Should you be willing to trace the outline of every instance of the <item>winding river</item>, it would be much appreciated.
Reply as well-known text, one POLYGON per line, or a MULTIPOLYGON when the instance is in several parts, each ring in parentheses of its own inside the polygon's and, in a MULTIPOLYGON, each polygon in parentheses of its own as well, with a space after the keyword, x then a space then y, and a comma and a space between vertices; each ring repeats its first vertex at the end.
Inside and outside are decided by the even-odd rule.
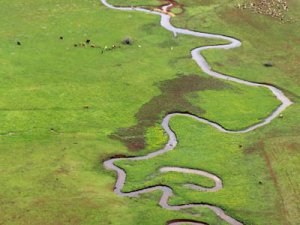
MULTIPOLYGON (((159 204, 162 208, 175 211, 197 207, 207 208, 211 210, 220 218, 230 224, 235 225, 242 225, 243 223, 229 216, 219 207, 207 204, 196 204, 174 205, 169 205, 168 202, 169 198, 173 195, 173 190, 167 186, 158 185, 127 193, 121 192, 126 180, 126 172, 114 164, 117 161, 129 160, 132 161, 147 160, 163 154, 174 149, 177 144, 176 134, 170 129, 169 124, 170 119, 176 116, 180 116, 189 117, 195 120, 209 125, 224 133, 244 133, 252 131, 269 123, 288 107, 293 103, 284 95, 282 91, 275 87, 270 85, 257 83, 248 81, 233 77, 213 71, 201 54, 202 51, 210 49, 231 49, 241 46, 241 42, 235 38, 229 37, 223 35, 203 33, 174 27, 170 22, 170 17, 167 13, 159 12, 137 7, 117 7, 110 4, 105 0, 101 0, 102 3, 109 8, 118 10, 129 11, 138 11, 158 15, 161 17, 161 26, 170 31, 176 36, 177 34, 181 34, 205 38, 220 39, 230 42, 229 44, 210 46, 206 46, 193 49, 191 52, 193 59, 204 72, 213 77, 231 81, 249 86, 267 88, 273 93, 275 97, 281 101, 281 105, 266 118, 260 122, 243 130, 235 131, 228 130, 219 125, 219 124, 200 117, 185 113, 175 113, 169 114, 162 120, 162 126, 169 137, 168 143, 166 144, 164 148, 144 156, 127 158, 114 158, 104 162, 104 167, 109 170, 114 170, 117 174, 117 179, 114 190, 115 193, 121 196, 128 197, 136 197, 141 194, 156 191, 162 191, 162 195, 160 199, 159 204)), ((159 169, 161 173, 172 172, 193 174, 206 177, 214 181, 215 185, 211 188, 202 187, 194 184, 185 184, 188 188, 200 191, 213 192, 220 190, 223 187, 221 178, 218 177, 205 171, 186 168, 174 167, 163 167, 159 169)), ((205 223, 179 219, 168 223, 168 225, 193 224, 200 225, 204 225, 205 223)), ((162 10, 166 11, 170 5, 165 5, 162 10)))

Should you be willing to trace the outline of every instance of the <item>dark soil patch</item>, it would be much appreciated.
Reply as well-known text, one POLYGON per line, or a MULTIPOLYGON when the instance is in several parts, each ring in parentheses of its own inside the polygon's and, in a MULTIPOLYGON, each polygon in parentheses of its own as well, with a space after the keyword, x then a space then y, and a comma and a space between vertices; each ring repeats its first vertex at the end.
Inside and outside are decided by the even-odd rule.
POLYGON ((145 132, 147 128, 154 126, 157 122, 161 121, 164 116, 172 112, 188 112, 195 115, 200 115, 204 113, 204 110, 189 103, 185 97, 185 94, 201 90, 222 89, 228 86, 220 81, 210 78, 203 78, 196 75, 190 75, 186 76, 181 76, 175 79, 162 82, 157 85, 161 89, 161 94, 152 98, 148 103, 144 104, 136 114, 136 117, 138 122, 135 126, 124 128, 120 128, 109 137, 122 141, 126 145, 129 150, 134 151, 144 149, 146 144, 145 139, 145 132))

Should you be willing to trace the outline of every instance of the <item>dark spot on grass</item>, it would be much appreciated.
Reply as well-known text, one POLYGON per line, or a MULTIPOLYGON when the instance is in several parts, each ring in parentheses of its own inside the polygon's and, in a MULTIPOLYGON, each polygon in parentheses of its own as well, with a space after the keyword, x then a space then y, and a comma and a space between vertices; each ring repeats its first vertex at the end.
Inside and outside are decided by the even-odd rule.
POLYGON ((273 63, 271 62, 265 62, 263 65, 266 67, 273 67, 273 63))
POLYGON ((127 156, 123 154, 115 154, 117 155, 113 155, 111 158, 111 159, 118 158, 126 158, 127 156))
POLYGON ((133 40, 131 38, 128 37, 126 38, 121 42, 125 45, 132 45, 133 44, 133 40))
POLYGON ((219 62, 218 62, 213 63, 217 66, 222 67, 225 65, 219 62))
POLYGON ((244 149, 244 151, 247 155, 248 154, 254 153, 263 149, 264 149, 264 142, 261 140, 244 149))
POLYGON ((185 97, 186 94, 193 92, 202 90, 221 89, 225 88, 227 85, 220 81, 210 78, 203 78, 196 75, 190 75, 186 76, 181 76, 175 79, 165 81, 156 85, 161 89, 161 94, 152 98, 149 102, 143 105, 135 115, 137 119, 138 123, 132 127, 120 128, 109 137, 119 140, 125 144, 129 150, 134 151, 144 149, 146 145, 145 138, 145 133, 146 129, 161 121, 166 114, 174 112, 188 112, 196 115, 200 115, 204 113, 204 110, 191 104, 185 97))
MULTIPOLYGON (((165 224, 168 225, 175 223, 188 223, 186 224, 191 223, 200 223, 200 221, 193 220, 187 219, 173 219, 175 220, 170 220, 165 224)), ((201 225, 202 224, 208 225, 208 224, 201 221, 201 225)))
POLYGON ((51 133, 52 132, 56 132, 57 131, 53 128, 50 128, 51 133))

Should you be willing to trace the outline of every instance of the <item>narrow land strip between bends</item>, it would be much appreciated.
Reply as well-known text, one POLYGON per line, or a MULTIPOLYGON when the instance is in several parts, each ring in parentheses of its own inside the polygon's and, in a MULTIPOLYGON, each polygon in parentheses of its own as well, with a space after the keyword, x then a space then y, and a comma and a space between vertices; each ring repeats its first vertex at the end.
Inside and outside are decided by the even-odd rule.
POLYGON ((158 170, 162 173, 173 172, 175 172, 188 174, 192 174, 205 177, 210 179, 214 181, 215 185, 216 186, 210 187, 203 187, 199 185, 195 184, 188 184, 184 185, 184 186, 194 190, 209 192, 215 192, 221 190, 223 187, 222 180, 218 177, 217 176, 202 170, 196 169, 185 168, 179 167, 163 167, 158 170))

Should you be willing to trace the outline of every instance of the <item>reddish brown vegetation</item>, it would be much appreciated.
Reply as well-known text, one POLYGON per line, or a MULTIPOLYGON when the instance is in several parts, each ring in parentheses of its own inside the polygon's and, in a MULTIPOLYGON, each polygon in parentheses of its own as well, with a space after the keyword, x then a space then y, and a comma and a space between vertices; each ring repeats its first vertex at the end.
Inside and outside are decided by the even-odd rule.
POLYGON ((111 135, 111 138, 116 139, 122 141, 126 145, 129 150, 140 150, 145 148, 145 140, 144 135, 147 128, 154 125, 162 119, 162 117, 169 113, 174 112, 189 112, 196 115, 201 115, 204 111, 188 102, 185 97, 185 94, 201 90, 216 89, 220 89, 226 87, 223 83, 217 80, 209 78, 202 78, 196 75, 191 75, 187 76, 181 76, 175 79, 165 81, 159 84, 159 87, 161 91, 161 94, 152 98, 149 102, 143 105, 140 109, 135 115, 138 121, 137 125, 127 128, 120 128, 118 131, 111 135))
POLYGON ((171 4, 171 6, 167 8, 168 13, 169 12, 174 8, 176 8, 176 7, 181 9, 181 13, 185 12, 184 11, 184 4, 181 4, 174 0, 161 0, 161 1, 163 4, 158 8, 162 9, 163 6, 171 4))

